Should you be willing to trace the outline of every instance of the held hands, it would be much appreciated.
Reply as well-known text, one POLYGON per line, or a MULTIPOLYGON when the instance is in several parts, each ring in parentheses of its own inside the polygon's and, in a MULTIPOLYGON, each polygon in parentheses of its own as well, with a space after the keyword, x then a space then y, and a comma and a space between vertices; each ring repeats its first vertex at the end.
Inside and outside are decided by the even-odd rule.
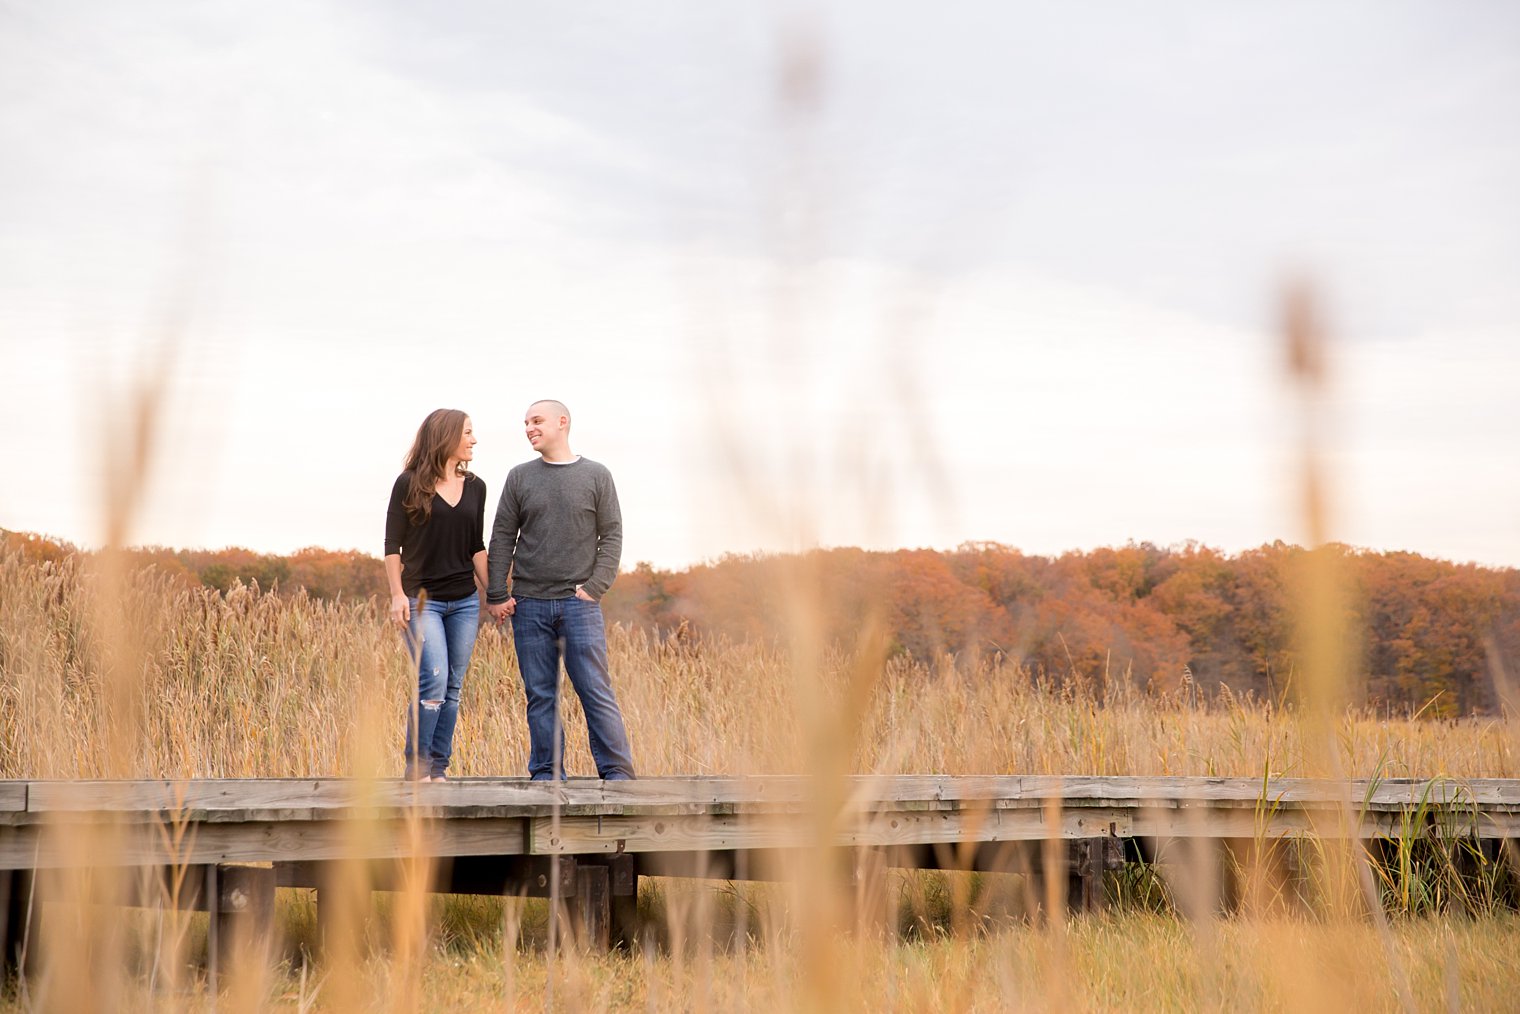
MULTIPOLYGON (((498 626, 515 614, 516 601, 514 596, 500 603, 487 604, 486 609, 489 616, 498 626)), ((575 593, 576 598, 585 601, 595 603, 596 599, 586 592, 583 586, 577 585, 575 593)))
POLYGON ((390 620, 400 626, 406 626, 410 619, 410 605, 407 595, 393 595, 390 602, 389 615, 390 620))

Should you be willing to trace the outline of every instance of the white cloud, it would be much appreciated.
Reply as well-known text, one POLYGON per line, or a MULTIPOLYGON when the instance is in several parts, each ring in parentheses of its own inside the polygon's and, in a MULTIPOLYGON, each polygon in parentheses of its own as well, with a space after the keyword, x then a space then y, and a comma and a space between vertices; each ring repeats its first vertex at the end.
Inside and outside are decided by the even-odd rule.
POLYGON ((72 466, 54 483, 0 488, 0 524, 93 539, 98 391, 86 377, 120 378, 165 307, 193 309, 159 480, 138 536, 152 543, 375 546, 379 502, 418 419, 440 403, 471 410, 482 438, 479 469, 494 486, 524 451, 516 418, 527 401, 551 393, 576 408, 579 449, 614 466, 629 517, 629 558, 676 564, 727 551, 823 544, 918 545, 993 538, 1040 552, 1134 539, 1244 545, 1299 534, 1292 512, 1291 451, 1270 330, 1275 275, 1293 254, 1317 268, 1346 347, 1340 392, 1341 537, 1353 542, 1520 564, 1512 378, 1519 375, 1512 176, 1519 163, 1509 18, 1443 34, 1409 11, 1369 36, 1355 17, 1316 23, 1259 11, 1250 21, 1117 13, 1093 34, 1063 15, 953 7, 932 35, 904 13, 842 4, 824 15, 826 105, 810 128, 776 116, 774 26, 752 16, 603 9, 591 26, 544 14, 505 19, 493 5, 413 13, 279 4, 10 9, 0 46, 0 466, 10 475, 45 474, 64 446, 72 466), (56 416, 56 442, 35 421, 56 416))

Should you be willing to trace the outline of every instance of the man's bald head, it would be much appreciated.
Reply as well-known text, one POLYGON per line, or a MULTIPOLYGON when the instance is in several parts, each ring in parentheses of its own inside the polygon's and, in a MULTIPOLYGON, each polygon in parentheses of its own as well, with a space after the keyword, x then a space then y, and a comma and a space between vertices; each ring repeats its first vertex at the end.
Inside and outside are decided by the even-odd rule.
POLYGON ((531 446, 548 461, 555 462, 575 460, 569 448, 570 414, 568 408, 558 400, 546 399, 531 403, 525 414, 525 432, 531 446))
POLYGON ((529 407, 530 415, 534 409, 540 409, 545 415, 562 416, 569 422, 570 413, 567 407, 563 402, 552 399, 544 399, 532 403, 529 407))

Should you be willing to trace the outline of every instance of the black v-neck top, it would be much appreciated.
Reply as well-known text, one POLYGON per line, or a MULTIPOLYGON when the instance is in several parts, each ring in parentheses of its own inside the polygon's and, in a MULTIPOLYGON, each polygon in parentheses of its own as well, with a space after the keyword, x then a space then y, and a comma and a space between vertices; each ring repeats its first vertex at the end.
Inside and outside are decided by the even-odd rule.
POLYGON ((403 471, 393 486, 386 517, 384 551, 386 556, 399 554, 402 562, 402 586, 407 595, 415 597, 423 589, 431 599, 456 600, 476 594, 472 559, 475 554, 485 549, 483 538, 486 486, 483 480, 472 474, 466 478, 458 504, 451 506, 435 492, 430 519, 420 526, 411 524, 403 505, 411 480, 411 471, 403 471))

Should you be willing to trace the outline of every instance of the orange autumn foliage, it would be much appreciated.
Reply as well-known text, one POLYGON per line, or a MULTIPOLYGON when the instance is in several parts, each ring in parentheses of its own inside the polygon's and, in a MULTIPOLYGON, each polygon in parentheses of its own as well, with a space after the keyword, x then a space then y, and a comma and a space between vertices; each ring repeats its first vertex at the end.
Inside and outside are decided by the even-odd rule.
MULTIPOLYGON (((1279 542, 1233 555, 1195 544, 1166 548, 1143 543, 1043 558, 991 543, 966 544, 953 551, 831 549, 796 555, 732 556, 673 572, 641 564, 622 574, 603 604, 609 620, 684 637, 772 638, 794 628, 795 609, 808 609, 824 635, 849 644, 870 621, 884 629, 891 651, 933 661, 947 657, 970 671, 986 656, 1010 657, 1053 684, 1078 678, 1100 686, 1123 679, 1162 693, 1190 686, 1214 693, 1221 687, 1275 701, 1295 700, 1295 630, 1290 575, 1304 549, 1279 542)), ((1520 570, 1456 564, 1404 552, 1375 553, 1337 546, 1349 584, 1347 628, 1357 636, 1354 702, 1440 717, 1495 712, 1513 693, 1510 681, 1520 681, 1520 570)), ((222 592, 240 584, 272 593, 364 600, 385 593, 381 563, 366 553, 307 548, 285 557, 235 548, 212 551, 151 548, 133 551, 139 563, 222 592)), ((0 530, 5 545, 44 565, 80 551, 54 539, 0 530)))

